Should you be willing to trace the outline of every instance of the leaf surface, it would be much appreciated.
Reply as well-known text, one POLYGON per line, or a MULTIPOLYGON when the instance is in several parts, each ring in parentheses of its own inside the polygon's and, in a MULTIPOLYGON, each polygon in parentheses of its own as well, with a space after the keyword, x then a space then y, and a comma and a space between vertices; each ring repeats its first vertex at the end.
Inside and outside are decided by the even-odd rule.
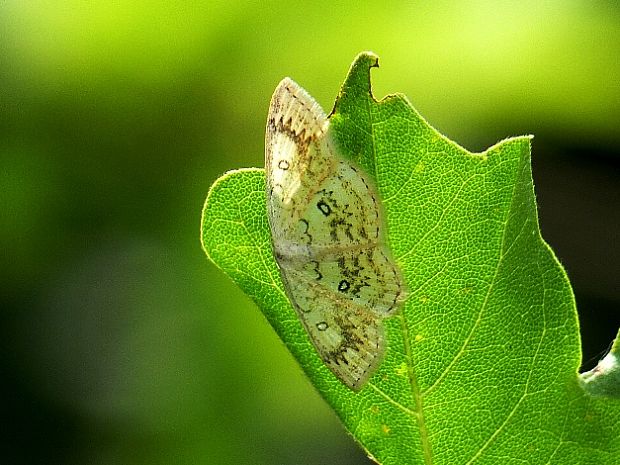
POLYGON ((399 315, 384 320, 388 341, 387 355, 379 369, 359 393, 354 393, 337 380, 321 362, 287 298, 272 253, 265 204, 265 182, 263 169, 245 169, 227 173, 211 187, 202 216, 202 245, 209 258, 230 276, 257 304, 327 402, 334 408, 349 431, 377 462, 386 465, 431 464, 620 464, 620 401, 589 395, 582 387, 578 371, 580 360, 579 328, 573 295, 565 272, 540 234, 530 166, 530 137, 509 138, 481 153, 470 153, 434 130, 401 95, 392 95, 377 103, 370 90, 370 68, 377 66, 377 56, 367 52, 357 56, 341 90, 330 118, 333 133, 343 154, 365 169, 374 179, 382 201, 391 251, 403 272, 410 294, 399 315))

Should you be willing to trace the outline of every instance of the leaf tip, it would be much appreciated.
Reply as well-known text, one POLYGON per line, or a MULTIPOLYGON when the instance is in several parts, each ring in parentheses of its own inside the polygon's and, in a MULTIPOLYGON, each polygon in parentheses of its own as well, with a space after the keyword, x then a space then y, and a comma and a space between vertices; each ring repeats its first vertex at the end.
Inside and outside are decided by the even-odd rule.
POLYGON ((379 59, 378 55, 371 51, 363 51, 358 54, 354 60, 353 66, 358 65, 362 65, 368 68, 368 69, 379 66, 379 59))
POLYGON ((370 74, 371 69, 379 66, 379 57, 374 52, 368 51, 363 51, 356 56, 343 83, 337 102, 350 95, 365 93, 372 97, 370 74))

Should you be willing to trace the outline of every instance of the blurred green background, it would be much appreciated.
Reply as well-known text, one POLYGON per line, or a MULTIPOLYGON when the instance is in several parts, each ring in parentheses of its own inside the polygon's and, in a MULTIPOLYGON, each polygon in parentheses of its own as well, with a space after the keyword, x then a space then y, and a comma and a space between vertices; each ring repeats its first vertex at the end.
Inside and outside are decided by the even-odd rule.
POLYGON ((106 1, 43 1, 7 0, 0 2, 0 245, 2 252, 0 318, 0 411, 4 425, 0 440, 0 464, 370 464, 343 430, 254 305, 204 257, 199 241, 200 212, 211 182, 228 169, 263 165, 264 126, 270 95, 282 76, 291 75, 329 111, 352 59, 363 49, 379 54, 382 67, 372 72, 375 95, 403 91, 433 126, 466 147, 477 152, 507 136, 533 133, 533 164, 543 233, 567 268, 576 292, 584 334, 584 366, 591 367, 610 342, 619 324, 620 142, 620 12, 617 2, 556 1, 312 2, 106 1))

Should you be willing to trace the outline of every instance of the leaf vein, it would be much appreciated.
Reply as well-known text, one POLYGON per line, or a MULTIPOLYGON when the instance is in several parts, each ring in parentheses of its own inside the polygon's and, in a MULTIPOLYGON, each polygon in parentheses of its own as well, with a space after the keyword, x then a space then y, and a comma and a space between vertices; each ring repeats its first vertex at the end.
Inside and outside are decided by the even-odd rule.
POLYGON ((427 396, 437 388, 464 354, 482 320, 483 315, 489 302, 492 291, 499 275, 499 272, 505 255, 503 253, 506 239, 507 227, 514 201, 518 183, 514 183, 505 219, 503 222, 503 230, 496 267, 483 302, 477 316, 476 320, 460 349, 452 360, 437 379, 426 391, 422 393, 422 396, 427 396))

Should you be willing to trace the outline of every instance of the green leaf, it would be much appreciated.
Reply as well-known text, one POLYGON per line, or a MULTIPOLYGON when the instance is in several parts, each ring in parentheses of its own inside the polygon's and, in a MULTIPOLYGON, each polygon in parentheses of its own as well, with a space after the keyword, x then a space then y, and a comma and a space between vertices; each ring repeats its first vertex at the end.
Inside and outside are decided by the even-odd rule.
POLYGON ((404 274, 410 294, 400 314, 384 321, 388 339, 387 358, 359 394, 348 389, 322 364, 286 296, 272 252, 266 215, 264 170, 256 169, 228 172, 211 187, 203 212, 202 241, 206 254, 255 301, 327 402, 334 408, 349 431, 379 464, 620 464, 620 402, 590 395, 581 387, 579 329, 574 299, 567 277, 539 231, 530 165, 530 137, 509 138, 481 153, 471 153, 439 134, 416 112, 402 94, 375 101, 370 91, 370 69, 378 64, 375 54, 361 53, 354 62, 331 115, 332 129, 344 156, 350 157, 374 177, 383 203, 390 247, 404 274))

